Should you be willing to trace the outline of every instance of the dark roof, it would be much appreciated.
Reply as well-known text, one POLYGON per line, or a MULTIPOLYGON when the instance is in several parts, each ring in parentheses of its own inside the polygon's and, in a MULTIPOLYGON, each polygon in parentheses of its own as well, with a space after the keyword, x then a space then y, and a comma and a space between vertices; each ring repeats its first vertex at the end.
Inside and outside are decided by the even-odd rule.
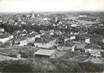
POLYGON ((6 32, 4 32, 3 35, 0 35, 0 38, 5 38, 10 36, 10 34, 6 32))

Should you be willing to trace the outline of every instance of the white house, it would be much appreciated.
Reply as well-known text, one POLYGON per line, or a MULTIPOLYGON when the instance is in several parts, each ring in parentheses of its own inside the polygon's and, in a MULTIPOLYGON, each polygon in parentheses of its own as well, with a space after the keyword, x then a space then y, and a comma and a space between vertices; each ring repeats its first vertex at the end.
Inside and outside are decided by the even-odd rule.
POLYGON ((54 46, 55 44, 56 46, 55 41, 57 40, 52 40, 54 41, 51 41, 47 43, 34 43, 34 46, 37 47, 46 48, 50 48, 54 46))
POLYGON ((34 36, 36 37, 34 38, 40 38, 42 36, 39 34, 34 36))
POLYGON ((70 31, 70 35, 73 35, 75 33, 71 32, 70 31))
POLYGON ((26 35, 27 34, 20 34, 21 37, 22 35, 22 37, 26 35))
POLYGON ((51 31, 50 35, 54 35, 53 31, 52 33, 51 31))
POLYGON ((76 51, 75 50, 75 46, 72 46, 72 52, 76 51))
POLYGON ((13 39, 13 35, 10 36, 5 38, 0 38, 0 42, 3 43, 5 43, 10 40, 13 39))
POLYGON ((26 29, 25 29, 22 31, 27 33, 26 29))
POLYGON ((17 46, 24 46, 28 44, 27 40, 23 40, 19 42, 21 43, 17 46))
POLYGON ((19 42, 21 43, 17 46, 24 46, 28 44, 29 43, 33 43, 35 41, 35 37, 31 37, 33 38, 28 38, 19 42))
POLYGON ((71 46, 67 46, 69 47, 64 46, 61 46, 57 47, 58 52, 59 51, 64 51, 71 50, 75 47, 71 46))
POLYGON ((65 42, 71 39, 69 38, 65 38, 64 41, 65 42))
POLYGON ((90 43, 90 38, 86 38, 88 39, 85 39, 85 43, 91 44, 90 43))
POLYGON ((3 22, 1 18, 0 17, 0 22, 3 22))
POLYGON ((53 46, 53 44, 49 43, 34 43, 34 46, 37 47, 48 48, 54 47, 53 46))
POLYGON ((26 22, 22 21, 21 24, 26 24, 26 22))
POLYGON ((21 54, 17 54, 17 58, 20 59, 21 59, 21 54))
POLYGON ((76 36, 72 36, 71 35, 70 40, 72 40, 76 39, 76 36))
POLYGON ((36 33, 33 31, 28 34, 31 34, 36 33))
POLYGON ((19 31, 16 32, 17 34, 21 32, 22 31, 17 30, 19 31))
POLYGON ((72 24, 71 27, 77 27, 79 25, 76 24, 72 24))
POLYGON ((75 32, 74 35, 79 35, 79 32, 75 32))
POLYGON ((0 32, 4 32, 5 31, 4 28, 0 28, 0 32))
POLYGON ((89 52, 92 56, 97 57, 101 57, 101 51, 103 50, 95 49, 85 49, 85 52, 89 52))
POLYGON ((90 52, 92 56, 99 57, 101 57, 101 52, 96 50, 94 50, 90 52))
POLYGON ((103 44, 104 43, 104 39, 102 39, 103 44))

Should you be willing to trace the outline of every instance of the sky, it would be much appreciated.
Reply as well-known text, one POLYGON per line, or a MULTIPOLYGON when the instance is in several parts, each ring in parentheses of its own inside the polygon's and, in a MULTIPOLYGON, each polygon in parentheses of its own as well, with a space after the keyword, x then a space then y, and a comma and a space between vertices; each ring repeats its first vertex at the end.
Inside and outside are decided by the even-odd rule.
POLYGON ((33 11, 38 12, 49 12, 54 11, 52 12, 57 11, 104 11, 104 0, 0 0, 0 12, 29 12, 33 11))

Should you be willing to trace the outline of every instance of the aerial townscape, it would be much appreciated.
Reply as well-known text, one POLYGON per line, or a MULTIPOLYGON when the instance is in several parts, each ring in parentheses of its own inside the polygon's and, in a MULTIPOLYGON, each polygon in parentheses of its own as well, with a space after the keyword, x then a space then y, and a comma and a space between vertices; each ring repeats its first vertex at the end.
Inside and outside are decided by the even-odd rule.
POLYGON ((1 13, 0 16, 0 72, 22 72, 20 71, 27 72, 43 71, 46 72, 73 72, 100 72, 104 71, 104 12, 58 12, 54 13, 48 12, 40 12, 34 13, 36 12, 32 12, 28 13, 12 13, 14 14, 8 13, 1 13))

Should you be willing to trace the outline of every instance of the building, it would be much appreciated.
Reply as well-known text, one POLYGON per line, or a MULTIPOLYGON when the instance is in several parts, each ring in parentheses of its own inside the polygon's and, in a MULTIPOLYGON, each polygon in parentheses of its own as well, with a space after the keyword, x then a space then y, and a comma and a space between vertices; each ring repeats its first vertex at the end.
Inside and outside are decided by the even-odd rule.
POLYGON ((71 39, 69 38, 65 38, 64 41, 65 42, 71 39))
POLYGON ((79 25, 76 24, 72 24, 71 27, 77 27, 79 25))
POLYGON ((79 49, 84 49, 86 45, 87 44, 81 43, 77 44, 75 44, 76 48, 79 49))
POLYGON ((56 45, 55 41, 56 43, 56 40, 52 40, 54 41, 51 41, 47 43, 34 43, 34 46, 37 47, 46 48, 50 48, 56 45))
POLYGON ((5 43, 10 40, 14 38, 13 37, 11 34, 11 36, 4 38, 0 38, 0 42, 3 43, 5 43))
POLYGON ((90 38, 86 38, 88 39, 85 39, 85 43, 90 44, 90 38))
POLYGON ((75 40, 76 38, 76 36, 72 36, 71 35, 70 40, 75 40))
POLYGON ((4 28, 0 28, 0 33, 3 32, 5 32, 4 28))
POLYGON ((65 51, 69 50, 73 51, 74 47, 75 46, 67 46, 69 47, 65 46, 61 46, 57 47, 57 50, 61 51, 65 51))
POLYGON ((86 49, 85 52, 88 52, 92 55, 90 56, 97 57, 101 57, 101 51, 103 50, 95 49, 86 49))
POLYGON ((103 44, 104 43, 104 39, 102 39, 103 44))
POLYGON ((20 42, 18 46, 26 46, 28 44, 27 40, 24 40, 20 41, 20 42))
POLYGON ((35 15, 33 11, 32 10, 31 18, 35 18, 35 15))
POLYGON ((51 58, 55 58, 55 54, 56 50, 51 50, 41 49, 37 50, 39 51, 34 52, 35 57, 36 56, 47 57, 51 58))
POLYGON ((5 31, 5 29, 4 28, 0 28, 0 35, 3 35, 5 31))
POLYGON ((86 44, 84 43, 78 43, 74 44, 74 45, 72 49, 73 53, 75 51, 85 52, 85 48, 86 44))
POLYGON ((33 38, 28 38, 24 40, 20 41, 18 46, 25 46, 29 43, 33 43, 35 41, 35 37, 31 37, 33 38))

